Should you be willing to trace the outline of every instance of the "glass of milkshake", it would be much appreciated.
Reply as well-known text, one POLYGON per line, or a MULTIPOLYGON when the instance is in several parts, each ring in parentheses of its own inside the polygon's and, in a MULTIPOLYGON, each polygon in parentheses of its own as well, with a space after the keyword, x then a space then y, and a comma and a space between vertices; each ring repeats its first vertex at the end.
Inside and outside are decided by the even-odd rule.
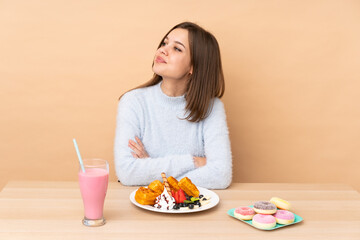
POLYGON ((84 159, 83 162, 85 172, 80 168, 78 173, 80 189, 83 201, 84 207, 84 215, 83 224, 87 226, 100 226, 106 223, 105 219, 103 215, 103 207, 108 185, 109 170, 109 166, 107 160, 97 159, 84 159))

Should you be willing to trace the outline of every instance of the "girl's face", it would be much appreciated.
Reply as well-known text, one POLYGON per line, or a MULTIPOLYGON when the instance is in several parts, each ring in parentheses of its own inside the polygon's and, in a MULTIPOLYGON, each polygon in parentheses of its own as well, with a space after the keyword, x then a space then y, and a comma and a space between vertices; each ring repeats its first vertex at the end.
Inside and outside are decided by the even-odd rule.
POLYGON ((189 73, 192 73, 191 59, 190 54, 190 49, 188 37, 188 30, 179 28, 178 28, 171 31, 164 40, 161 44, 161 46, 156 52, 154 59, 153 72, 160 76, 164 79, 187 80, 189 76, 189 73))

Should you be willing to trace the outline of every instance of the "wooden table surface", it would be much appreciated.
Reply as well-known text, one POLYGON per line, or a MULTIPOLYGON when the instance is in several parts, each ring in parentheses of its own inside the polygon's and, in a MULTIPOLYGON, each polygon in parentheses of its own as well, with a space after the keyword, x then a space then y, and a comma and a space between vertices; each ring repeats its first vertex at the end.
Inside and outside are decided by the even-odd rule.
POLYGON ((206 211, 188 214, 167 214, 152 212, 139 208, 132 204, 129 199, 130 194, 136 187, 124 187, 120 183, 110 182, 104 208, 104 215, 107 221, 104 226, 92 228, 83 226, 81 222, 83 215, 83 208, 78 182, 9 182, 0 193, 0 239, 97 239, 172 239, 284 239, 354 239, 360 240, 360 194, 349 186, 334 184, 264 184, 234 183, 227 190, 214 190, 220 197, 220 204, 212 209, 206 211), (303 222, 271 231, 258 230, 227 215, 227 210, 243 205, 250 205, 259 200, 267 200, 274 196, 286 199, 292 203, 292 211, 303 218, 303 222))

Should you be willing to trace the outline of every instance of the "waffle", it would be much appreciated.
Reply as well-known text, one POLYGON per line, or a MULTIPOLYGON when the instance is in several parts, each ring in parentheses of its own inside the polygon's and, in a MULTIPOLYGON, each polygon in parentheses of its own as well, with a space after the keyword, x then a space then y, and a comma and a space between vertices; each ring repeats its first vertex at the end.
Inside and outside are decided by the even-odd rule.
POLYGON ((135 196, 135 200, 139 203, 143 205, 154 205, 155 203, 155 201, 156 197, 160 194, 158 194, 152 190, 148 188, 144 187, 141 187, 136 191, 135 196))
POLYGON ((156 180, 155 180, 149 184, 148 187, 150 189, 159 195, 163 192, 164 188, 164 185, 160 182, 162 181, 156 180))
POLYGON ((186 177, 183 177, 178 183, 179 187, 189 196, 198 197, 199 195, 199 191, 196 186, 192 183, 190 179, 186 177))
POLYGON ((180 188, 178 184, 178 181, 173 177, 171 176, 167 178, 167 180, 170 186, 171 190, 174 190, 176 193, 180 188))

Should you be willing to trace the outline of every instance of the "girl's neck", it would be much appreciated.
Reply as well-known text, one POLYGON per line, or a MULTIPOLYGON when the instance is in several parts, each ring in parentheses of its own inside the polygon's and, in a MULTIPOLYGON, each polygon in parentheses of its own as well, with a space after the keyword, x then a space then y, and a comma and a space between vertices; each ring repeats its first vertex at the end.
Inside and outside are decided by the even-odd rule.
POLYGON ((161 86, 163 93, 170 97, 176 97, 184 95, 186 91, 186 81, 182 80, 175 80, 167 79, 163 79, 161 86))

